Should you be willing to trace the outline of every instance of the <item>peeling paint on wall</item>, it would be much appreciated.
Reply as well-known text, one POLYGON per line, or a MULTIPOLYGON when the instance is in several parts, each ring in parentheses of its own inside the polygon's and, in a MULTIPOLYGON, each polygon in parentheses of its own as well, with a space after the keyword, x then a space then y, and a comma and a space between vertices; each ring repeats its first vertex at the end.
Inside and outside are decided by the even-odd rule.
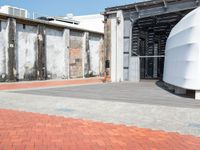
POLYGON ((7 43, 7 22, 5 21, 1 21, 1 25, 0 38, 0 82, 5 81, 6 81, 6 59, 7 43))
POLYGON ((21 80, 35 80, 36 78, 36 70, 35 66, 37 51, 36 43, 37 41, 37 27, 33 26, 24 25, 20 24, 17 24, 17 31, 16 36, 17 36, 16 40, 17 56, 17 67, 18 79, 21 80))
POLYGON ((70 78, 79 78, 83 77, 83 64, 82 66, 83 60, 82 56, 83 48, 83 33, 74 31, 70 31, 70 54, 69 52, 70 60, 70 65, 69 63, 70 71, 69 69, 70 73, 70 78))
POLYGON ((7 62, 7 70, 8 68, 7 73, 8 71, 7 76, 7 78, 8 80, 14 82, 12 81, 16 81, 17 72, 16 71, 16 60, 17 62, 16 57, 16 19, 12 18, 9 18, 8 21, 8 46, 7 53, 8 57, 7 62))
POLYGON ((103 35, 98 33, 91 33, 87 31, 78 30, 74 29, 70 29, 63 27, 51 25, 43 23, 38 23, 34 21, 20 19, 18 18, 9 17, 7 20, 0 18, 0 77, 0 82, 11 81, 43 80, 50 79, 58 79, 81 78, 86 77, 86 74, 90 71, 96 76, 100 75, 103 69, 102 64, 103 64, 102 60, 103 40, 103 35))
POLYGON ((111 19, 107 19, 106 17, 105 22, 104 28, 105 32, 104 39, 105 55, 105 62, 106 62, 104 67, 105 67, 106 74, 110 77, 111 77, 111 39, 112 41, 111 36, 111 25, 112 27, 111 23, 111 19))
POLYGON ((98 35, 94 34, 90 34, 89 40, 89 44, 90 58, 91 65, 90 66, 90 71, 91 71, 93 75, 96 75, 94 76, 100 75, 101 70, 100 67, 101 62, 99 61, 101 61, 100 56, 101 46, 102 42, 101 44, 101 39, 102 37, 98 35))
POLYGON ((66 50, 65 39, 63 30, 59 31, 61 30, 50 29, 46 29, 46 49, 47 55, 46 53, 47 61, 47 74, 48 78, 55 79, 66 79, 67 77, 67 73, 65 65, 66 64, 65 60, 66 54, 66 50))
POLYGON ((37 79, 40 80, 46 80, 47 78, 47 71, 46 54, 46 34, 45 36, 46 27, 43 25, 38 25, 37 28, 37 58, 36 62, 37 74, 37 79))

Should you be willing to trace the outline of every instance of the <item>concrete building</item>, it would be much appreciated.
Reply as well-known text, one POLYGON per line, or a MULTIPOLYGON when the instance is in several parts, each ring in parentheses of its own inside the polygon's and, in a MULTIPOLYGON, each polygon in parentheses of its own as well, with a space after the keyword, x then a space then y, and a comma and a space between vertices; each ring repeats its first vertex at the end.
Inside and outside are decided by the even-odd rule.
POLYGON ((108 74, 113 82, 128 81, 132 81, 137 82, 143 79, 161 79, 162 81, 164 68, 165 48, 167 39, 173 27, 186 15, 194 9, 198 7, 200 3, 196 0, 151 0, 132 4, 128 5, 106 8, 104 13, 105 19, 105 39, 106 69, 108 74))
MULTIPOLYGON (((102 36, 104 33, 104 25, 103 21, 104 19, 103 15, 97 14, 89 15, 77 16, 73 16, 73 14, 68 14, 64 17, 57 17, 59 16, 51 17, 41 17, 37 19, 48 21, 48 22, 60 25, 63 25, 74 29, 81 30, 89 31, 91 33, 88 40, 89 40, 88 44, 85 45, 88 47, 88 52, 90 56, 88 56, 88 61, 90 62, 89 69, 88 67, 89 72, 96 76, 98 75, 102 75, 103 74, 104 66, 103 43, 103 36, 102 36), (98 50, 101 49, 101 52, 98 50), (99 34, 94 34, 97 33, 99 34)), ((75 66, 74 70, 78 69, 75 66)), ((76 53, 72 53, 73 56, 76 53)))
POLYGON ((0 16, 0 82, 9 81, 38 80, 54 79, 58 79, 81 78, 92 76, 98 76, 103 74, 104 59, 103 44, 103 35, 101 32, 97 32, 65 25, 60 25, 46 21, 29 19, 1 13, 0 16))
POLYGON ((94 31, 95 32, 104 33, 104 25, 103 20, 104 22, 104 16, 100 14, 85 15, 79 16, 73 16, 73 14, 68 14, 65 16, 60 16, 62 17, 57 16, 51 17, 39 17, 39 19, 47 20, 48 21, 52 23, 63 25, 72 26, 70 27, 78 28, 86 30, 94 31))
POLYGON ((80 22, 79 25, 81 28, 89 30, 89 29, 93 31, 97 31, 103 33, 104 33, 104 25, 103 20, 104 22, 104 16, 100 14, 93 14, 91 15, 75 16, 72 17, 73 19, 78 21, 80 22))

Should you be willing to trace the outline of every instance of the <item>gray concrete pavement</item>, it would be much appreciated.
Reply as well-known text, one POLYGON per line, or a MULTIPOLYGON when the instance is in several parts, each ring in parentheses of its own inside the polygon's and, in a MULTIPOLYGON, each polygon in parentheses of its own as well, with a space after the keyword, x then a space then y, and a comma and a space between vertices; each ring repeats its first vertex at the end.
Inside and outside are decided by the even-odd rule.
MULTIPOLYGON (((70 87, 60 90, 56 88, 58 94, 72 91, 74 96, 68 97, 69 95, 61 96, 63 95, 55 95, 54 91, 55 89, 47 89, 53 91, 48 94, 43 94, 43 90, 48 90, 46 89, 41 90, 33 90, 38 93, 30 94, 31 90, 30 89, 27 95, 27 91, 7 92, 0 92, 0 108, 10 109, 54 115, 69 117, 99 121, 111 123, 131 125, 158 130, 162 130, 182 133, 183 134, 190 134, 200 136, 200 111, 198 103, 188 101, 193 99, 186 99, 169 93, 163 90, 156 86, 152 83, 143 83, 139 84, 129 83, 123 83, 121 84, 93 85, 70 87), (178 107, 173 106, 167 104, 163 105, 156 105, 151 102, 150 105, 145 101, 144 103, 134 102, 129 102, 133 99, 145 100, 144 97, 159 100, 159 98, 164 101, 162 95, 168 98, 164 100, 170 100, 170 98, 175 98, 179 100, 187 101, 190 105, 190 107, 176 106, 178 107), (129 94, 133 96, 128 102, 128 97, 124 101, 122 94, 118 94, 114 100, 111 96, 109 99, 105 93, 96 100, 91 97, 98 93, 100 94, 101 90, 106 91, 109 93, 119 93, 121 92, 128 95, 129 94), (81 96, 80 97, 80 93, 85 93, 82 91, 87 91, 91 92, 91 93, 89 98, 81 96), (131 86, 132 88, 132 92, 125 90, 127 88, 131 86), (157 91, 161 94, 158 98, 159 93, 153 93, 158 89, 161 91, 157 91), (145 95, 148 90, 152 97, 149 97, 149 95, 145 95), (116 100, 118 95, 121 100, 116 100), (139 97, 139 90, 142 94, 139 97), (145 91, 140 91, 143 87, 145 91), (99 88, 104 85, 103 89, 99 88), (93 88, 93 91, 88 90, 93 88), (105 97, 109 100, 104 99, 105 97), (142 87, 139 89, 140 85, 142 87), (146 85, 146 87, 142 86, 146 85), (117 88, 122 87, 119 89, 117 88)), ((181 102, 177 102, 178 105, 181 102)))
POLYGON ((119 102, 136 103, 141 104, 160 105, 173 107, 196 108, 200 108, 200 102, 195 100, 191 98, 182 97, 177 95, 175 95, 163 89, 162 88, 162 83, 160 82, 155 82, 151 81, 153 82, 149 82, 131 83, 132 82, 122 83, 101 84, 93 85, 78 86, 66 87, 54 88, 42 89, 28 90, 16 91, 17 93, 30 94, 39 95, 43 95, 59 97, 65 97, 78 98, 92 100, 116 101, 119 102))

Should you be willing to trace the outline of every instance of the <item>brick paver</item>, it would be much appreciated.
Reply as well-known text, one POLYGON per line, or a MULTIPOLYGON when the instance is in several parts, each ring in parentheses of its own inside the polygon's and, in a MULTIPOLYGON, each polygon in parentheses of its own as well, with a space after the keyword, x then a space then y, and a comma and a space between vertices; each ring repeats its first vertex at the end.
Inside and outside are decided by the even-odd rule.
POLYGON ((71 85, 87 84, 96 83, 101 83, 103 79, 104 78, 90 78, 86 79, 81 79, 65 80, 52 81, 50 80, 44 81, 22 82, 5 83, 0 83, 0 90, 10 90, 21 89, 34 88, 49 87, 71 85))
POLYGON ((176 133, 169 133, 162 131, 153 131, 149 129, 145 129, 134 127, 129 127, 122 125, 117 125, 87 121, 75 119, 67 119, 63 117, 59 117, 23 112, 14 111, 10 110, 0 110, 0 150, 8 150, 12 149, 19 150, 27 149, 28 150, 33 149, 50 150, 50 149, 54 150, 58 149, 69 150, 200 150, 200 138, 192 136, 184 135, 180 135, 176 133))

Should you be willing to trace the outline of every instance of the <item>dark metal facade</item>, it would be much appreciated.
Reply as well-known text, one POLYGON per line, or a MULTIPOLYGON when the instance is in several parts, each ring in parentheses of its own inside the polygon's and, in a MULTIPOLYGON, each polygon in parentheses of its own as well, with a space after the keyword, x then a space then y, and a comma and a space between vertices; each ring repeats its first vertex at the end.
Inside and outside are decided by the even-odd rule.
MULTIPOLYGON (((118 11, 121 10, 123 11, 124 23, 124 42, 124 54, 124 80, 131 80, 131 71, 134 71, 133 65, 130 63, 130 59, 134 57, 139 57, 140 61, 140 79, 162 79, 162 74, 164 66, 165 45, 170 32, 173 27, 188 13, 199 6, 199 0, 153 0, 121 6, 115 7, 107 8, 104 14, 106 23, 108 23, 110 18, 118 11)), ((105 30, 105 41, 109 41, 106 38, 110 33, 105 30)), ((110 51, 110 47, 106 47, 106 51, 110 51)))

